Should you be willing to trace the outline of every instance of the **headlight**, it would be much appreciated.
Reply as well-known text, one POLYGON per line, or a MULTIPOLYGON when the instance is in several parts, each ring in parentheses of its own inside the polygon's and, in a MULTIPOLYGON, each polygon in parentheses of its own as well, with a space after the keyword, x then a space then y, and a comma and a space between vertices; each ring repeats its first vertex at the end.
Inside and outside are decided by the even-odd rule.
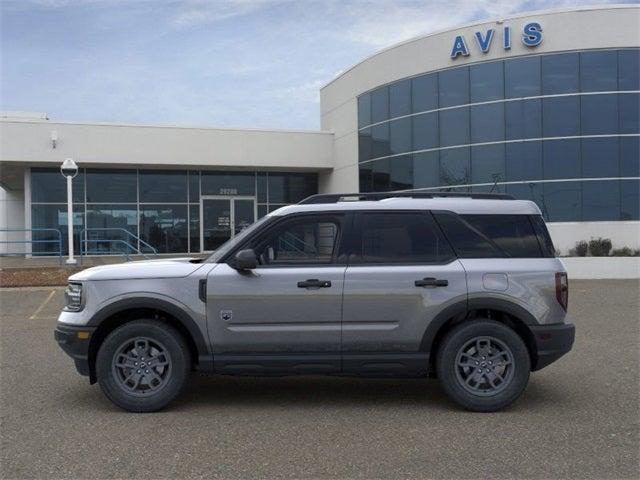
POLYGON ((82 284, 76 283, 69 283, 65 291, 65 305, 64 309, 68 311, 72 311, 76 312, 81 310, 83 306, 82 303, 82 284))

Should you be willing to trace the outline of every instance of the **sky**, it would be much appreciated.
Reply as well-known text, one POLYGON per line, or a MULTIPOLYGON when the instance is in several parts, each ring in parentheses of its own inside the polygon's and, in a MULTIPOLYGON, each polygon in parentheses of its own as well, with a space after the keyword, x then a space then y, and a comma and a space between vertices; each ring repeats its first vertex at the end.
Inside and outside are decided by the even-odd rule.
POLYGON ((0 110, 46 112, 52 120, 288 129, 319 129, 319 88, 356 63, 383 48, 412 37, 479 20, 535 10, 588 5, 594 2, 559 0, 263 0, 0 0, 0 110))

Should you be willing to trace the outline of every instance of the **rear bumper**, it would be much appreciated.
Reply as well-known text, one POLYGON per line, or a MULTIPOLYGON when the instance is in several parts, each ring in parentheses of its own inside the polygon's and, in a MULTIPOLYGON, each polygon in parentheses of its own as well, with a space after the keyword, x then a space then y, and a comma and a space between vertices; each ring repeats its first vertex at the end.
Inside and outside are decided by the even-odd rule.
POLYGON ((531 371, 540 370, 557 360, 570 351, 573 345, 575 336, 575 326, 571 323, 535 326, 530 326, 535 339, 537 354, 537 360, 531 371))
POLYGON ((74 361, 77 370, 81 375, 88 376, 90 375, 89 361, 88 356, 90 341, 96 327, 85 327, 66 325, 58 323, 54 331, 54 338, 63 351, 69 355, 74 361))

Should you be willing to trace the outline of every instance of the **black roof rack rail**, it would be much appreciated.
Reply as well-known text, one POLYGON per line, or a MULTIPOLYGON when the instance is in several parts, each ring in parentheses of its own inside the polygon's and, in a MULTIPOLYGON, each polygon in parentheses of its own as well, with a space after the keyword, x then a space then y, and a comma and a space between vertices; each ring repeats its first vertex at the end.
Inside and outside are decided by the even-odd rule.
POLYGON ((481 199, 504 200, 512 200, 516 199, 512 195, 504 194, 482 193, 437 192, 393 191, 389 192, 350 193, 317 194, 309 196, 297 204, 309 204, 332 203, 355 201, 378 200, 393 198, 462 198, 481 199))

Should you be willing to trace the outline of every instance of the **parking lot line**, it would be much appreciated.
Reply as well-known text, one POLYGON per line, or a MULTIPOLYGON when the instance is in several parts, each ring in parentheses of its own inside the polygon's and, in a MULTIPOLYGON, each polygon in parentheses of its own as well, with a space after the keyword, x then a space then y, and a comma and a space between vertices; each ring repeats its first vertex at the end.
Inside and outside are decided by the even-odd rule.
POLYGON ((51 290, 49 294, 39 307, 36 310, 29 318, 29 320, 34 320, 47 304, 49 302, 56 292, 56 290, 51 290))

